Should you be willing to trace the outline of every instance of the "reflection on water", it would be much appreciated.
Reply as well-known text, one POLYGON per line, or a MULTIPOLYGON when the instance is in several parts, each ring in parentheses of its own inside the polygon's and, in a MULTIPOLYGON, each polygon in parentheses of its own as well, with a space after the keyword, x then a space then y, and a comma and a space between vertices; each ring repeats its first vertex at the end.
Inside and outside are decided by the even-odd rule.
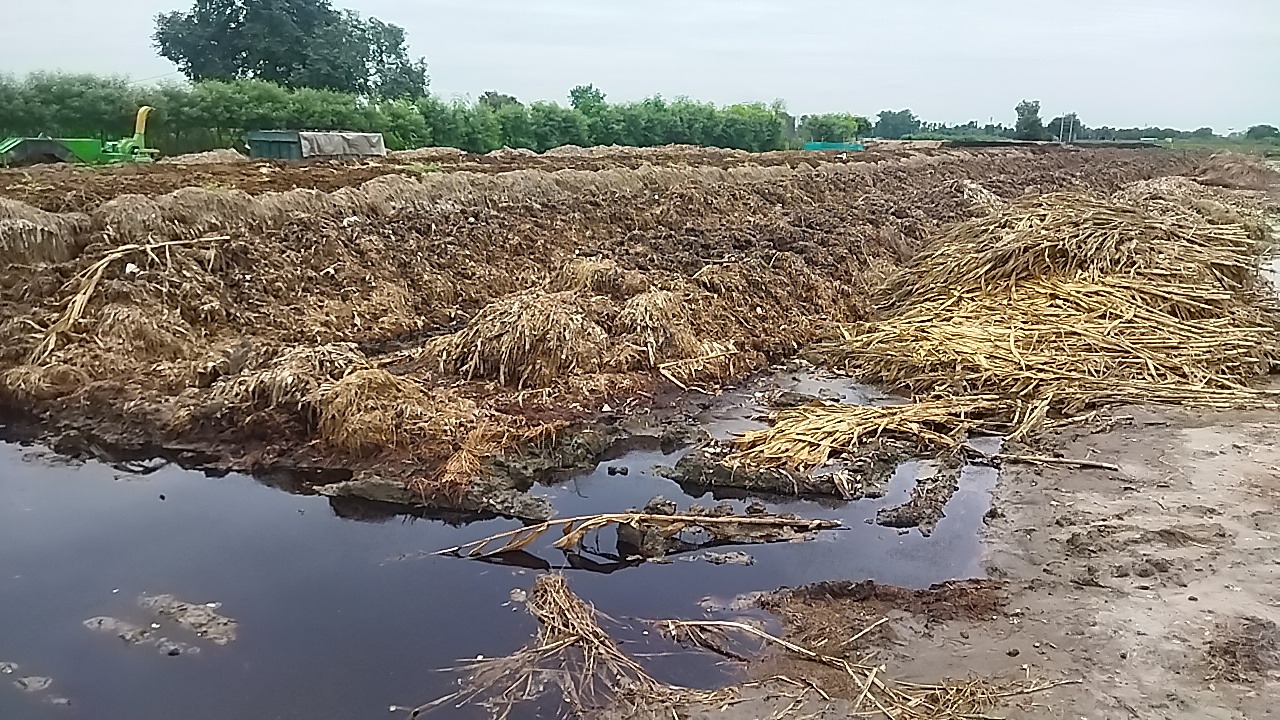
MULTIPOLYGON (((0 716, 3 720, 134 718, 360 718, 386 716, 388 705, 414 705, 452 692, 456 677, 435 671, 460 659, 505 654, 523 645, 536 628, 511 598, 513 589, 528 589, 537 573, 552 568, 569 571, 571 588, 624 626, 616 630, 631 653, 663 655, 646 661, 659 679, 714 686, 732 670, 703 654, 677 654, 638 625, 637 618, 700 617, 704 607, 729 606, 737 594, 836 578, 862 578, 916 587, 981 574, 978 531, 995 473, 988 468, 968 467, 946 515, 930 538, 870 524, 877 508, 903 501, 911 489, 914 463, 901 467, 886 498, 844 505, 797 500, 770 504, 770 510, 843 520, 847 528, 810 542, 744 547, 754 565, 711 565, 690 553, 665 563, 635 564, 618 551, 615 533, 607 531, 591 542, 589 552, 567 555, 551 548, 549 537, 499 564, 425 554, 519 526, 512 520, 418 514, 378 503, 290 494, 239 475, 214 478, 173 467, 144 467, 139 475, 97 463, 69 465, 26 447, 0 445, 0 661, 18 664, 15 674, 0 675, 0 716), (146 627, 154 618, 139 608, 138 597, 164 593, 195 603, 210 602, 238 622, 236 640, 224 646, 210 645, 170 624, 156 630, 173 641, 202 647, 200 652, 173 657, 85 629, 84 620, 106 616, 146 627), (52 677, 43 692, 21 692, 7 678, 52 677)), ((533 491, 548 496, 561 516, 625 510, 660 494, 681 504, 719 502, 713 495, 692 499, 652 469, 676 461, 659 450, 634 450, 579 478, 533 491)), ((444 711, 447 717, 482 717, 473 707, 444 711)), ((726 500, 742 512, 746 499, 726 500)))

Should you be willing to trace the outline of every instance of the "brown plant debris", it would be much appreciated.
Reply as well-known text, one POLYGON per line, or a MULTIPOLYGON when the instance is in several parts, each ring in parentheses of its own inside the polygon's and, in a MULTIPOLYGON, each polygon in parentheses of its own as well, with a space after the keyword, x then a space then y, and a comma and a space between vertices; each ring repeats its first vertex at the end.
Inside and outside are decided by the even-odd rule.
POLYGON ((440 357, 441 369, 471 378, 493 379, 518 388, 549 385, 556 380, 572 373, 599 371, 608 338, 607 334, 576 305, 571 292, 549 294, 537 290, 504 298, 488 305, 460 332, 431 341, 427 351, 440 357))
MULTIPOLYGON (((747 636, 770 643, 805 659, 841 672, 860 687, 849 710, 849 717, 883 717, 889 720, 964 720, 985 716, 1005 699, 1044 691, 1059 686, 1079 683, 1073 680, 1044 683, 1027 680, 1002 686, 981 679, 937 684, 922 684, 897 681, 888 676, 886 667, 868 665, 820 653, 769 633, 751 624, 734 621, 700 620, 663 620, 657 625, 667 636, 715 651, 725 646, 725 639, 732 634, 747 636)), ((864 629, 855 639, 884 623, 882 619, 864 629)))
POLYGON ((564 550, 574 549, 591 533, 610 526, 627 526, 644 533, 656 531, 669 539, 688 529, 701 529, 716 540, 740 543, 757 543, 793 540, 812 532, 840 528, 839 521, 768 515, 739 516, 735 515, 653 514, 631 512, 574 517, 554 520, 502 533, 437 552, 437 555, 464 555, 474 558, 490 557, 524 549, 553 528, 559 529, 562 536, 553 543, 554 547, 564 550), (501 546, 490 549, 500 541, 506 541, 501 546))
POLYGON ((515 706, 537 700, 551 690, 559 690, 565 712, 578 717, 613 704, 654 707, 696 702, 719 703, 733 698, 732 690, 706 691, 673 686, 657 681, 637 662, 625 654, 599 623, 599 613, 570 590, 563 576, 552 574, 538 577, 528 597, 528 610, 540 623, 538 634, 529 645, 506 657, 480 660, 462 667, 467 673, 458 692, 412 710, 412 718, 441 706, 477 702, 487 707, 495 720, 507 718, 515 706))
POLYGON ((76 276, 71 282, 76 288, 66 304, 66 308, 55 323, 46 330, 44 339, 30 357, 30 363, 42 363, 55 349, 61 336, 74 330, 82 317, 107 268, 113 263, 135 252, 142 252, 154 257, 155 251, 172 247, 225 240, 227 237, 169 241, 142 245, 138 244, 129 244, 116 247, 76 276))
POLYGON ((1226 152, 1213 155, 1199 167, 1193 175, 1196 180, 1204 184, 1237 189, 1246 189, 1265 190, 1274 185, 1280 185, 1280 173, 1270 167, 1260 158, 1251 155, 1226 152))
POLYGON ((824 346, 827 356, 851 372, 923 395, 962 396, 972 393, 999 394, 1017 417, 1016 439, 1035 431, 1051 410, 1073 413, 1090 405, 1113 402, 1151 402, 1219 407, 1262 403, 1266 396, 1248 386, 1276 362, 1280 313, 1258 266, 1266 247, 1239 224, 1211 224, 1198 217, 1158 215, 1128 204, 1081 194, 1054 194, 1024 200, 987 217, 962 223, 942 233, 886 286, 880 297, 881 319, 845 328, 843 340, 824 346))
POLYGON ((749 465, 759 467, 788 467, 801 470, 809 470, 823 465, 836 454, 854 454, 866 443, 887 438, 906 438, 936 449, 946 450, 960 447, 969 431, 977 429, 992 430, 1002 429, 1006 425, 993 419, 1006 411, 1007 405, 996 395, 953 397, 905 405, 865 406, 818 403, 773 413, 771 427, 746 433, 736 441, 737 451, 724 461, 729 465, 749 465))
POLYGON ((1207 644, 1206 651, 1212 677, 1232 682, 1253 682, 1261 680, 1280 670, 1280 628, 1272 621, 1257 617, 1231 618, 1217 624, 1207 644))

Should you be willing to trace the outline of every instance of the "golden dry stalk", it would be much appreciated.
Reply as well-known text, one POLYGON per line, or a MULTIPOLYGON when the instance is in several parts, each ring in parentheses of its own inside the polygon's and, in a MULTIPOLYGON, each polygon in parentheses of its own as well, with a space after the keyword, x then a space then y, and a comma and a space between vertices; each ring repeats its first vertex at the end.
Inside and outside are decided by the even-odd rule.
POLYGON ((979 428, 994 429, 1005 427, 991 419, 1007 411, 1007 405, 998 395, 956 397, 904 405, 862 406, 835 404, 817 404, 784 410, 774 414, 770 428, 746 433, 736 441, 737 450, 725 460, 726 464, 762 467, 787 467, 808 471, 824 464, 835 454, 854 452, 867 441, 887 437, 905 438, 926 443, 938 449, 954 448, 961 444, 969 431, 979 428))

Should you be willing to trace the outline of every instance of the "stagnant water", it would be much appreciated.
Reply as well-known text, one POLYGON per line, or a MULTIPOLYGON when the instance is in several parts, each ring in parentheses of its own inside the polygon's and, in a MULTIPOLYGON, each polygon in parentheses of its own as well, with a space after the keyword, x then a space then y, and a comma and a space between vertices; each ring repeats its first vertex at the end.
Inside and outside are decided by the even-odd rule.
MULTIPOLYGON (((458 526, 395 514, 392 508, 287 493, 239 475, 215 478, 169 466, 141 476, 98 463, 68 464, 42 448, 0 444, 0 674, 0 717, 4 720, 138 718, 309 720, 391 717, 389 706, 415 705, 452 692, 458 675, 438 672, 461 659, 506 654, 523 645, 535 629, 533 620, 511 600, 512 590, 527 590, 544 567, 566 567, 571 588, 616 620, 629 652, 642 656, 659 679, 709 686, 725 681, 734 670, 707 656, 678 651, 644 630, 639 618, 703 617, 738 594, 831 579, 859 579, 919 587, 943 580, 981 576, 978 531, 996 475, 989 468, 969 467, 932 537, 870 524, 877 508, 901 503, 908 496, 919 464, 901 466, 885 499, 844 504, 803 500, 769 506, 773 511, 839 519, 848 528, 810 542, 741 547, 756 560, 750 567, 684 559, 628 567, 597 556, 589 569, 568 568, 565 556, 540 542, 522 568, 423 554, 519 526, 512 520, 493 520, 458 526), (137 598, 164 592, 194 603, 221 603, 217 610, 239 622, 235 641, 217 646, 142 610, 137 598), (145 627, 155 620, 164 636, 200 649, 172 656, 85 628, 86 618, 113 616, 145 627), (16 686, 28 677, 53 679, 47 688, 24 690, 16 686)), ((539 487, 563 516, 625 510, 660 494, 685 506, 695 500, 652 470, 678 458, 655 451, 634 451, 557 487, 539 487), (609 475, 608 466, 628 468, 628 475, 609 475)), ((478 709, 445 707, 438 717, 484 717, 478 709)), ((612 531, 599 540, 603 555, 613 551, 612 531)))

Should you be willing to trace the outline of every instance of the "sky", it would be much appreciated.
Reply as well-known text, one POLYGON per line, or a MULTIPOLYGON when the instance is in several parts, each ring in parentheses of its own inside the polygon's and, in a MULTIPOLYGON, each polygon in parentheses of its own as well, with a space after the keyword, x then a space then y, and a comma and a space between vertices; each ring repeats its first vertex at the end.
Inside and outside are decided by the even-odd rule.
MULTIPOLYGON (((872 116, 880 110, 910 108, 925 120, 940 122, 994 121, 1012 125, 1018 100, 1039 99, 1044 119, 1075 110, 1087 126, 1212 127, 1221 133, 1260 123, 1280 124, 1280 0, 1070 0, 1066 2, 987 0, 398 0, 333 0, 335 4, 406 27, 413 54, 427 56, 434 93, 470 97, 494 89, 526 100, 565 100, 570 87, 591 82, 617 102, 658 94, 724 103, 784 99, 792 114, 843 111, 872 116)), ((151 47, 152 18, 159 12, 190 7, 191 0, 49 0, 6 3, 0 71, 19 74, 39 69, 124 74, 138 80, 181 78, 151 47)))

